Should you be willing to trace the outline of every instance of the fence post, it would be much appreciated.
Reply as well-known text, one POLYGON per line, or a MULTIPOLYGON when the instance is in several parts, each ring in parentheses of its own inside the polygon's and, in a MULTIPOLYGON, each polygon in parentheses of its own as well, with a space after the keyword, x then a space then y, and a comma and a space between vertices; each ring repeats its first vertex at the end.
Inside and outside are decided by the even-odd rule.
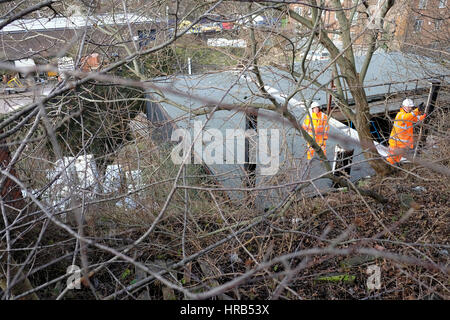
POLYGON ((430 80, 431 85, 426 105, 425 110, 426 118, 419 125, 420 128, 417 142, 414 154, 414 159, 417 154, 418 150, 422 148, 425 144, 428 133, 428 128, 422 126, 429 123, 434 111, 435 105, 441 85, 441 81, 436 79, 430 80))
POLYGON ((188 57, 188 75, 191 75, 192 73, 192 64, 191 59, 192 58, 188 57))

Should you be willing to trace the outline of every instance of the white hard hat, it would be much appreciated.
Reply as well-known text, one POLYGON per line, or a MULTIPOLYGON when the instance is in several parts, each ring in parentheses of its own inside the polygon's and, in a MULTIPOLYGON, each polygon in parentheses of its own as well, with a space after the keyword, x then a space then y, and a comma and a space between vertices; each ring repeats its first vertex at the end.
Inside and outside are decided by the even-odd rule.
POLYGON ((314 101, 311 103, 310 109, 313 110, 311 109, 318 107, 316 108, 320 108, 320 106, 318 102, 314 101))
POLYGON ((404 100, 402 104, 402 106, 409 107, 414 107, 414 104, 412 100, 408 98, 404 100))

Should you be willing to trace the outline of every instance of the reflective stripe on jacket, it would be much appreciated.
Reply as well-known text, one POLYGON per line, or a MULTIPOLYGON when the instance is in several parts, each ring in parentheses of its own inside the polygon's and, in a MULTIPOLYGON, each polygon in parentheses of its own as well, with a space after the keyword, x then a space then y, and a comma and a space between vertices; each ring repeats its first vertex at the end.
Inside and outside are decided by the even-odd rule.
POLYGON ((402 107, 397 114, 394 122, 389 141, 390 148, 413 148, 414 139, 413 138, 413 124, 424 119, 425 115, 419 115, 420 112, 417 108, 408 114, 402 107))
POLYGON ((315 113, 313 112, 310 117, 307 115, 302 126, 304 130, 308 132, 308 134, 314 137, 315 136, 316 142, 322 141, 328 139, 328 130, 329 132, 328 118, 326 114, 322 112, 315 113), (312 117, 312 126, 311 123, 311 119, 312 117), (312 134, 314 129, 314 135, 312 134))

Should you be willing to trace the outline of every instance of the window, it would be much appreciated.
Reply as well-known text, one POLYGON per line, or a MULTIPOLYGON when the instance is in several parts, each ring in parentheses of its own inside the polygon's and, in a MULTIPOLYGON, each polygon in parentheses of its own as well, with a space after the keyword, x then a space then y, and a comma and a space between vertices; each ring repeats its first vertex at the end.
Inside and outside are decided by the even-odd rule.
POLYGON ((447 4, 447 0, 440 0, 439 3, 439 8, 445 8, 447 4))
POLYGON ((422 29, 423 24, 423 20, 417 19, 416 18, 414 25, 414 31, 416 32, 420 32, 422 29))
POLYGON ((296 6, 294 9, 295 12, 300 15, 302 14, 302 7, 300 6, 296 6))
POLYGON ((428 0, 419 0, 419 4, 418 8, 421 9, 426 9, 427 1, 428 0))
POLYGON ((435 30, 440 30, 442 28, 443 20, 441 19, 439 19, 435 21, 435 30))

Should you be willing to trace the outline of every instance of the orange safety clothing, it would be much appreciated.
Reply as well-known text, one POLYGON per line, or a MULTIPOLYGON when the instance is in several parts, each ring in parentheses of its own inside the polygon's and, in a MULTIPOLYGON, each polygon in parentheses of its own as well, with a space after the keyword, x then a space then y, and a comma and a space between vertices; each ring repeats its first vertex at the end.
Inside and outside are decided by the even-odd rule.
POLYGON ((400 161, 404 153, 409 150, 413 149, 414 143, 413 130, 413 126, 415 122, 422 121, 426 115, 420 115, 419 116, 420 112, 417 108, 411 112, 406 112, 402 107, 397 114, 395 118, 389 141, 389 156, 387 159, 388 163, 394 164, 400 161))
MULTIPOLYGON (((320 111, 316 113, 312 112, 311 114, 311 118, 307 115, 302 126, 304 130, 308 132, 308 134, 314 138, 316 143, 320 146, 326 156, 326 141, 328 138, 329 125, 328 124, 328 118, 326 114, 320 111), (310 121, 312 117, 312 122, 310 121)), ((312 159, 315 150, 308 144, 308 151, 307 156, 308 160, 312 159)))

